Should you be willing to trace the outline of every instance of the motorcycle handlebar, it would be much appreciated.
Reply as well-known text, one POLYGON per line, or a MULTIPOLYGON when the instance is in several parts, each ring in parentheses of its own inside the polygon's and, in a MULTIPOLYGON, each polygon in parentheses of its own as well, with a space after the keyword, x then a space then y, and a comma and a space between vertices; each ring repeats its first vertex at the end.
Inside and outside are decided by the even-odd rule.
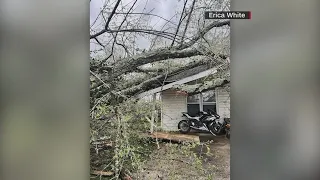
POLYGON ((212 115, 216 117, 216 118, 220 118, 220 117, 217 113, 212 110, 208 109, 210 115, 212 115))

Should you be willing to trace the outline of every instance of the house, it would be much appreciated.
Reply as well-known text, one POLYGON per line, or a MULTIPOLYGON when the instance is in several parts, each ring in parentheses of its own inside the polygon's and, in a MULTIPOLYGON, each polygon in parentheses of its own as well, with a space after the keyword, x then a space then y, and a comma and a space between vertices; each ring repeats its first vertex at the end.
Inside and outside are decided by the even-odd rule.
POLYGON ((216 73, 217 69, 203 65, 179 73, 173 76, 167 78, 164 86, 153 89, 142 93, 137 96, 141 98, 148 96, 160 97, 161 103, 161 129, 168 131, 178 131, 178 122, 183 119, 182 112, 187 112, 191 115, 195 115, 200 111, 207 111, 208 108, 216 112, 223 118, 230 118, 230 95, 228 86, 217 87, 213 90, 209 90, 201 92, 197 94, 189 94, 184 91, 182 91, 176 86, 183 85, 191 85, 196 84, 200 80, 216 73))

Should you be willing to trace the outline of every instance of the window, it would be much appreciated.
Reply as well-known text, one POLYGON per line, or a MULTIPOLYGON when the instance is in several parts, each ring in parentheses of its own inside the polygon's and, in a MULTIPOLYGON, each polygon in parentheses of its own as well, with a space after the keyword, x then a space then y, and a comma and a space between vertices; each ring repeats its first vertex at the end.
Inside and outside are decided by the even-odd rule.
POLYGON ((208 111, 208 109, 212 110, 212 111, 216 112, 216 96, 215 91, 208 91, 203 93, 190 96, 188 96, 187 101, 188 112, 191 116, 195 116, 199 111, 208 111))
POLYGON ((208 109, 212 110, 212 111, 216 112, 216 96, 214 91, 208 91, 203 93, 202 94, 202 99, 203 111, 208 111, 208 109))
POLYGON ((200 104, 199 99, 200 101, 200 96, 199 94, 195 94, 197 95, 188 96, 187 103, 187 109, 188 113, 192 116, 196 116, 196 115, 200 110, 200 104))

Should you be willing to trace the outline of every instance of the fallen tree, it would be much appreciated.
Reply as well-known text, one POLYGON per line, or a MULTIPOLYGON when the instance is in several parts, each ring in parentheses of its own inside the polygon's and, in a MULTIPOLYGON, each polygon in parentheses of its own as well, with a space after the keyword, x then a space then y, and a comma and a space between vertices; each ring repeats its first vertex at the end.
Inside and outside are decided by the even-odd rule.
POLYGON ((104 2, 98 15, 93 21, 90 28, 90 41, 92 45, 90 61, 90 111, 91 115, 90 128, 92 143, 90 145, 92 149, 91 168, 96 175, 109 175, 118 179, 124 170, 135 170, 151 151, 153 143, 138 137, 138 133, 148 130, 150 126, 148 119, 152 117, 154 104, 142 103, 135 98, 137 94, 165 85, 167 79, 187 70, 201 66, 220 69, 216 75, 205 79, 196 85, 182 85, 173 87, 186 91, 190 94, 206 91, 221 86, 227 85, 230 81, 226 75, 230 68, 224 65, 229 64, 229 39, 230 20, 205 20, 203 14, 206 9, 202 7, 208 7, 212 10, 217 7, 226 10, 223 6, 229 3, 217 1, 205 0, 198 1, 192 0, 181 2, 183 8, 177 10, 175 16, 170 19, 157 15, 148 8, 138 9, 139 0, 134 0, 128 4, 120 0, 112 0, 104 2), (107 142, 95 142, 102 136, 109 137, 107 142), (150 17, 162 19, 159 24, 153 22, 150 17), (97 118, 104 116, 103 121, 97 118))

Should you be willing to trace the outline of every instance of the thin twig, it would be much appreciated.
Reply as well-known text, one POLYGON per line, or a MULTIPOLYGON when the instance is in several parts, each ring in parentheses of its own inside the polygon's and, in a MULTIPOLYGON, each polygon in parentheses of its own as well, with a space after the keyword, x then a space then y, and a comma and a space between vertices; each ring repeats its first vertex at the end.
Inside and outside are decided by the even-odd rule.
MULTIPOLYGON (((179 21, 178 26, 177 26, 175 34, 174 39, 175 40, 177 34, 178 34, 181 23, 182 24, 184 12, 185 12, 186 5, 188 1, 189 0, 185 0, 181 15, 179 21)), ((171 46, 172 47, 173 46, 175 41, 172 41, 171 46)))
POLYGON ((186 23, 185 28, 183 32, 182 38, 180 42, 180 45, 182 45, 182 43, 183 43, 186 32, 191 19, 191 17, 194 7, 196 0, 193 0, 193 2, 191 6, 191 9, 189 13, 188 18, 186 23))
MULTIPOLYGON (((158 17, 176 26, 177 26, 177 24, 167 19, 155 14, 149 13, 129 13, 131 15, 145 15, 158 17)), ((118 12, 116 13, 114 14, 126 14, 128 13, 123 13, 118 12)))
POLYGON ((113 17, 115 13, 117 8, 119 5, 121 1, 122 0, 118 0, 111 13, 109 16, 105 26, 106 31, 109 27, 109 23, 111 22, 112 18, 113 17))

